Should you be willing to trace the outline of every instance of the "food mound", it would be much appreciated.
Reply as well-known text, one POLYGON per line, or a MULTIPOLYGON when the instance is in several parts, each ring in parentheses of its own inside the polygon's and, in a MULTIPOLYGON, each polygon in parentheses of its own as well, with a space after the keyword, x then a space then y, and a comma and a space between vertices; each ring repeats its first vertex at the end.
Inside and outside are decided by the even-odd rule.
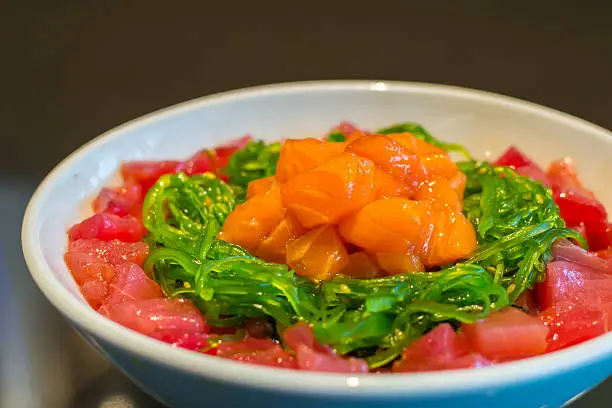
POLYGON ((370 132, 344 122, 322 137, 269 143, 245 137, 213 149, 202 150, 186 160, 124 162, 122 166, 123 185, 103 188, 93 203, 94 215, 71 227, 65 261, 88 304, 103 315, 132 330, 178 347, 247 363, 294 369, 343 373, 380 372, 411 372, 481 367, 543 354, 586 341, 608 331, 612 306, 612 235, 604 206, 581 183, 569 159, 552 163, 546 172, 513 146, 494 162, 477 161, 460 145, 442 142, 415 123, 405 123, 370 132))

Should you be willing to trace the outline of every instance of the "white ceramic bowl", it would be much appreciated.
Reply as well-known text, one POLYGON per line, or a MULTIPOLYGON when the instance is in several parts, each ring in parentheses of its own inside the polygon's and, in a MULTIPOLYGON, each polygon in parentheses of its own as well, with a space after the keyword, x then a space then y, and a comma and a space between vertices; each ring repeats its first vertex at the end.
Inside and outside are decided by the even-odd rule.
POLYGON ((174 348, 131 331, 99 315, 85 303, 63 260, 67 228, 82 218, 90 199, 112 178, 122 161, 138 159, 183 158, 198 150, 247 133, 269 140, 285 137, 318 136, 342 120, 350 120, 363 127, 372 129, 401 121, 419 122, 441 139, 465 144, 474 154, 483 157, 499 154, 508 144, 516 144, 541 164, 569 154, 577 160, 582 178, 611 209, 612 191, 608 186, 612 176, 612 137, 609 131, 568 115, 530 103, 498 95, 453 87, 426 84, 360 81, 354 82, 328 81, 267 86, 225 93, 187 102, 149 115, 115 129, 95 139, 69 156, 50 173, 37 190, 28 207, 23 226, 23 249, 31 274, 42 291, 92 346, 104 354, 144 389, 170 406, 191 407, 206 405, 235 406, 298 407, 327 406, 344 407, 407 406, 438 407, 452 405, 499 407, 557 407, 576 395, 594 386, 612 373, 612 333, 571 348, 544 356, 482 369, 398 375, 374 375, 352 376, 303 372, 253 366, 174 348))

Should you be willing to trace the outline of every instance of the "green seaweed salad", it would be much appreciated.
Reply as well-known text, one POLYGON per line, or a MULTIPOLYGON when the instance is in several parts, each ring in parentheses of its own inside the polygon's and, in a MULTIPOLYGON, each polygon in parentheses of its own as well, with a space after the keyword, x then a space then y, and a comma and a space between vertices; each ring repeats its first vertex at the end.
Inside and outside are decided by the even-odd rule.
MULTIPOLYGON (((566 228, 550 190, 539 182, 516 174, 512 169, 473 160, 464 147, 439 141, 418 124, 406 123, 379 130, 379 133, 411 132, 418 138, 451 152, 462 154, 465 159, 457 164, 467 177, 463 212, 475 227, 479 246, 470 259, 432 272, 410 273, 365 280, 339 276, 329 281, 316 283, 297 275, 285 265, 270 263, 253 256, 242 248, 215 238, 228 215, 243 199, 249 181, 274 174, 281 147, 279 143, 250 142, 246 147, 234 153, 225 169, 229 180, 227 184, 211 174, 188 176, 182 173, 162 176, 150 190, 144 202, 143 217, 152 251, 145 263, 145 271, 160 284, 166 296, 192 299, 213 326, 241 326, 248 317, 268 317, 278 332, 300 320, 311 324, 318 342, 332 346, 338 354, 364 357, 371 368, 383 367, 397 358, 406 346, 441 322, 449 322, 455 326, 476 321, 495 311, 513 304, 519 295, 543 278, 553 243, 560 238, 571 238, 586 246, 583 236, 566 228)), ((342 133, 332 132, 329 141, 344 141, 342 133)))

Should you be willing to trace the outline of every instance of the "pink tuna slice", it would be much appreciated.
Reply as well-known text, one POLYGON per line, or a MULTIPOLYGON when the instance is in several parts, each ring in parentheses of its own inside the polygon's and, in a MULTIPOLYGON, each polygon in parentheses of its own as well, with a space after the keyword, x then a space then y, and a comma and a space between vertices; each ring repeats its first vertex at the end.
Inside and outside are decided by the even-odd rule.
POLYGON ((443 369, 456 369, 479 368, 488 366, 493 363, 485 357, 479 353, 472 353, 467 355, 463 356, 451 361, 447 362, 443 369))
POLYGON ((517 174, 523 176, 528 177, 534 180, 542 182, 544 185, 550 187, 551 183, 547 175, 542 169, 535 165, 527 165, 529 166, 520 167, 515 170, 517 174))
POLYGON ((110 241, 116 239, 126 242, 139 242, 145 234, 147 232, 139 219, 131 215, 127 215, 122 217, 118 215, 105 213, 103 214, 96 214, 73 226, 68 232, 70 240, 91 239, 99 239, 105 241, 110 241))
POLYGON ((152 334, 151 337, 169 344, 175 347, 182 348, 195 351, 200 350, 208 346, 209 334, 198 332, 186 332, 182 333, 171 330, 166 331, 159 331, 152 334))
POLYGON ((227 356, 226 358, 236 361, 253 364, 267 366, 297 369, 296 359, 285 351, 278 345, 264 350, 245 352, 240 352, 227 356))
MULTIPOLYGON (((108 242, 95 239, 89 240, 78 240, 70 243, 68 249, 66 257, 76 257, 75 262, 90 262, 107 262, 116 265, 126 262, 131 262, 142 265, 149 253, 149 247, 145 242, 126 243, 116 240, 108 242)), ((72 259, 66 259, 68 266, 72 271, 73 264, 72 259)))
POLYGON ((343 358, 326 353, 317 351, 301 343, 296 350, 298 368, 304 370, 323 372, 344 373, 368 373, 368 366, 365 360, 352 357, 347 358, 343 358))
POLYGON ((207 333, 209 328, 199 311, 191 301, 183 299, 172 299, 160 298, 154 299, 131 301, 117 304, 109 307, 107 314, 109 318, 122 325, 143 334, 151 336, 155 333, 162 332, 190 333, 192 332, 207 333))
POLYGON ((548 264, 547 269, 547 280, 537 285, 538 299, 542 310, 547 308, 564 302, 577 303, 585 303, 594 307, 598 307, 612 302, 612 275, 574 262, 560 261, 555 261, 548 264))
POLYGON ((147 276, 139 265, 132 263, 124 263, 116 267, 114 279, 110 282, 110 291, 108 303, 111 307, 116 304, 128 301, 133 301, 160 298, 162 298, 163 294, 159 285, 147 276))
POLYGON ((87 280, 80 286, 80 290, 84 298, 85 298, 92 308, 97 309, 104 304, 108 291, 108 287, 107 283, 99 280, 87 280))
POLYGON ((611 262, 598 256, 594 253, 589 252, 579 246, 574 244, 568 240, 564 239, 556 242, 552 249, 552 253, 554 261, 567 261, 591 268, 598 272, 606 273, 610 273, 612 278, 612 262, 611 262))
POLYGON ((308 324, 301 322, 286 328, 282 334, 283 339, 288 347, 297 352, 298 347, 302 344, 311 349, 336 356, 333 350, 329 345, 321 345, 315 340, 312 328, 308 324))
POLYGON ((271 339, 260 339, 249 337, 243 339, 238 341, 221 342, 216 348, 216 354, 220 356, 229 356, 233 354, 239 353, 268 350, 279 345, 271 339))

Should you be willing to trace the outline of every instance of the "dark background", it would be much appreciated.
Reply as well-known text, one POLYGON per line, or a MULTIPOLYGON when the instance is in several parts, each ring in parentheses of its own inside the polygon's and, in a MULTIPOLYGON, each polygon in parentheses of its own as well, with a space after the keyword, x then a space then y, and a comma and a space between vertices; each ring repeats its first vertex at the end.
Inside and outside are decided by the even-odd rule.
MULTIPOLYGON (((440 1, 300 2, 280 1, 240 2, 180 1, 0 1, 0 135, 2 158, 0 162, 0 231, 2 260, 1 310, 2 384, 0 404, 8 406, 93 407, 113 395, 117 407, 154 406, 152 401, 137 392, 120 374, 111 370, 72 333, 31 284, 21 257, 19 243, 20 220, 27 200, 42 176, 72 150, 96 135, 134 117, 191 98, 235 88, 275 82, 315 79, 382 79, 435 82, 489 90, 551 106, 612 129, 612 87, 609 76, 612 71, 612 2, 598 1, 440 1)), ((605 407, 612 397, 612 383, 585 396, 574 407, 605 407)))

